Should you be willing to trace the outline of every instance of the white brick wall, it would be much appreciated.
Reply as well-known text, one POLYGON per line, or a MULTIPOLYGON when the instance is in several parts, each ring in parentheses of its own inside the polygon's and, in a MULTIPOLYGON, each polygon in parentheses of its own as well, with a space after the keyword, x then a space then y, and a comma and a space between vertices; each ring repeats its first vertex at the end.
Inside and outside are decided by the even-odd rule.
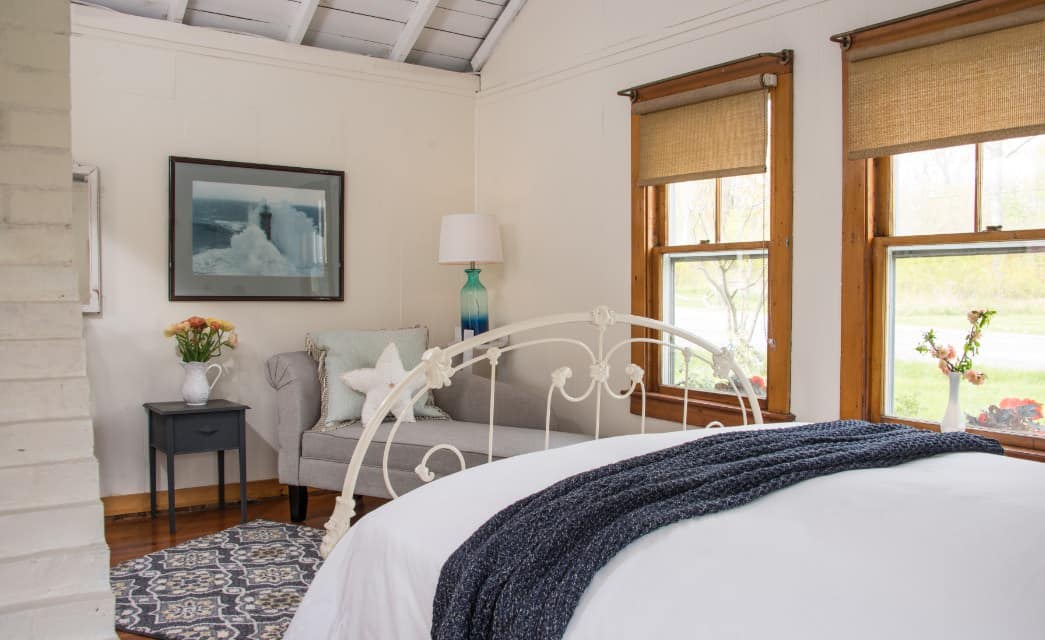
MULTIPOLYGON (((0 426, 0 468, 19 465, 32 465, 60 460, 68 460, 92 456, 93 442, 93 432, 91 420, 80 418, 66 420, 52 420, 8 423, 0 426), (50 434, 57 434, 61 436, 52 438, 50 434)), ((0 540, 3 536, 4 527, 0 524, 0 540)))
POLYGON ((3 0, 0 4, 0 487, 0 619, 0 638, 113 638, 113 600, 108 585, 108 549, 105 543, 85 367, 82 322, 71 263, 74 241, 70 227, 69 0, 3 0))
POLYGON ((80 302, 33 303, 17 302, 0 303, 0 339, 80 338, 82 330, 82 321, 80 302))

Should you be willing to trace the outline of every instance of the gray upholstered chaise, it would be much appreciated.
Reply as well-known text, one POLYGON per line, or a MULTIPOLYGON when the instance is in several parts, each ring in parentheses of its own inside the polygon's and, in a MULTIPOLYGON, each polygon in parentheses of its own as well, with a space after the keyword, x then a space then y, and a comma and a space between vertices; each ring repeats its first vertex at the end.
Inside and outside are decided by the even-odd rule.
MULTIPOLYGON (((320 415, 320 388, 316 364, 305 351, 277 354, 267 361, 268 380, 277 393, 279 462, 279 481, 290 486, 291 518, 297 522, 304 520, 307 510, 307 487, 341 491, 348 463, 363 428, 360 424, 326 432, 312 431, 320 415)), ((426 420, 400 425, 389 455, 389 477, 395 490, 401 494, 422 484, 414 471, 424 453, 433 445, 443 443, 452 444, 461 450, 469 467, 486 462, 490 380, 463 372, 456 375, 450 387, 435 391, 436 404, 452 416, 453 420, 426 420)), ((545 400, 499 380, 496 389, 496 408, 493 459, 498 459, 540 450, 544 447, 545 400)), ((381 472, 381 463, 386 435, 391 427, 389 422, 378 432, 368 452, 356 486, 357 494, 388 498, 381 472)), ((459 462, 450 452, 438 452, 430 458, 428 466, 438 476, 459 470, 459 462)), ((587 441, 589 436, 552 430, 549 445, 555 447, 587 441)))

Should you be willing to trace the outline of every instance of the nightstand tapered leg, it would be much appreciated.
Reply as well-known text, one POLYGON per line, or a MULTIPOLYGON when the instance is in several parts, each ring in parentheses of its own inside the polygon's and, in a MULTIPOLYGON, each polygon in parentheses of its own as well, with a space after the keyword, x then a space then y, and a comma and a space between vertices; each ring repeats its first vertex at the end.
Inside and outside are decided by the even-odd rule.
POLYGON ((218 477, 219 507, 223 511, 226 505, 225 496, 225 469, 224 450, 217 450, 218 477))
POLYGON ((150 514, 153 519, 157 516, 156 476, 156 448, 150 444, 148 448, 149 456, 149 468, 150 490, 150 514))
POLYGON ((238 451, 239 465, 240 498, 241 518, 241 522, 247 522, 247 464, 246 453, 245 430, 245 417, 243 412, 239 413, 239 447, 238 451))
POLYGON ((167 469, 167 485, 169 524, 169 531, 172 536, 175 532, 175 484, 174 453, 175 449, 174 444, 174 421, 172 417, 167 417, 167 423, 166 427, 167 441, 166 461, 167 469))
POLYGON ((167 476, 168 510, 169 518, 169 531, 172 536, 175 532, 175 510, 174 455, 169 452, 166 454, 167 476))

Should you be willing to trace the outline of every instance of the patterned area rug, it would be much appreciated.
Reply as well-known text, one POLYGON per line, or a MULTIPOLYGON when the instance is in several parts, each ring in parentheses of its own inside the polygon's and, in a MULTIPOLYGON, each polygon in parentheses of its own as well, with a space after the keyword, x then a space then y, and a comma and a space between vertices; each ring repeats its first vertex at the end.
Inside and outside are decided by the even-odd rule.
POLYGON ((111 569, 110 580, 116 599, 116 627, 120 630, 167 640, 280 640, 321 562, 319 547, 323 534, 322 530, 296 525, 257 520, 205 536, 117 565, 111 569))

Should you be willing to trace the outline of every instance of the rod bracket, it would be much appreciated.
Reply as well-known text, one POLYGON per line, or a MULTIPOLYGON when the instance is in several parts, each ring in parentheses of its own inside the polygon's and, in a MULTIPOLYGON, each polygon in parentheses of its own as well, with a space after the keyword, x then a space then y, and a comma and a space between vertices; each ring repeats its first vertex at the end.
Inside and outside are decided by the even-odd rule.
POLYGON ((840 45, 841 49, 844 51, 849 49, 852 45, 852 35, 848 33, 844 34, 840 34, 831 36, 830 40, 840 45))
POLYGON ((626 89, 626 90, 617 91, 617 95, 624 97, 628 97, 631 103, 635 103, 638 97, 638 91, 634 89, 626 89))

